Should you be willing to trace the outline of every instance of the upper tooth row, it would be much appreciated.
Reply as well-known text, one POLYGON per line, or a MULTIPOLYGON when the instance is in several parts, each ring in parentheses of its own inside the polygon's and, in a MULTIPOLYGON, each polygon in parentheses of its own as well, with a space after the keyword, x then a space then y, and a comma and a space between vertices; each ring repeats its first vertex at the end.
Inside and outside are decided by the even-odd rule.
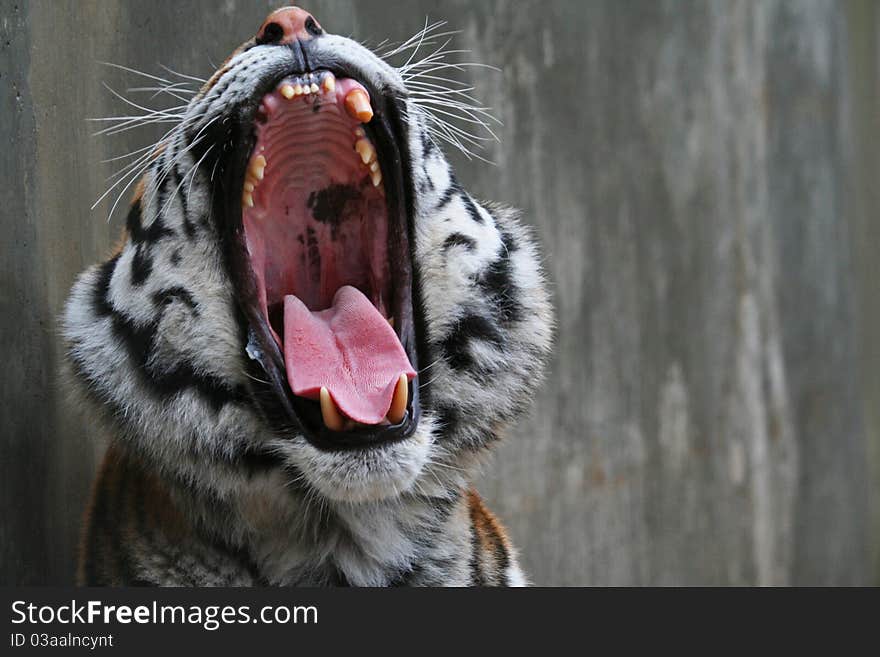
POLYGON ((378 187, 382 180, 382 177, 376 151, 372 144, 366 137, 366 133, 362 128, 358 127, 355 131, 355 135, 356 139, 354 149, 359 155, 364 166, 368 168, 370 172, 370 176, 374 187, 378 187))
POLYGON ((253 158, 250 162, 246 173, 242 196, 242 202, 244 206, 250 207, 254 207, 253 193, 259 182, 263 179, 267 161, 264 155, 260 154, 253 158))
POLYGON ((283 83, 279 89, 280 92, 285 98, 290 99, 298 96, 323 93, 331 93, 335 91, 335 79, 332 73, 325 73, 323 79, 312 74, 306 76, 293 78, 293 80, 283 83))

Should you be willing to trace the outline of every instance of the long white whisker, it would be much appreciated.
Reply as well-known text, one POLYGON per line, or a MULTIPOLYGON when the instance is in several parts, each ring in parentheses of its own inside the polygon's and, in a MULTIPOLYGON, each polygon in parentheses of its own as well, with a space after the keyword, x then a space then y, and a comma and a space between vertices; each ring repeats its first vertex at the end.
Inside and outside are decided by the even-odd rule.
POLYGON ((401 68, 405 69, 409 65, 421 46, 422 43, 426 35, 428 27, 428 20, 427 15, 425 21, 425 26, 422 32, 419 36, 418 42, 415 48, 411 54, 410 54, 409 58, 401 68))
POLYGON ((171 84, 170 81, 160 77, 146 73, 136 69, 110 62, 102 61, 101 64, 145 77, 146 78, 154 80, 164 84, 171 84))
POLYGON ((155 143, 147 146, 140 148, 125 154, 116 156, 102 160, 101 161, 102 164, 105 164, 120 160, 129 158, 155 147, 155 143))
POLYGON ((163 64, 160 64, 160 67, 175 76, 185 79, 197 82, 203 85, 206 81, 205 79, 190 75, 180 73, 174 70, 163 64))
POLYGON ((173 117, 179 117, 172 112, 175 110, 185 109, 185 106, 180 106, 166 110, 151 108, 136 103, 127 98, 110 87, 106 82, 102 82, 102 85, 115 96, 122 101, 127 104, 151 115, 157 115, 173 117))
POLYGON ((192 193, 192 188, 198 168, 216 144, 212 144, 205 152, 200 159, 193 168, 189 186, 187 190, 187 197, 190 197, 192 193))
POLYGON ((133 171, 130 175, 122 178, 101 197, 92 207, 92 210, 115 186, 128 179, 128 181, 117 196, 108 215, 107 221, 110 221, 118 204, 128 188, 137 180, 138 180, 149 165, 149 161, 142 169, 133 171))

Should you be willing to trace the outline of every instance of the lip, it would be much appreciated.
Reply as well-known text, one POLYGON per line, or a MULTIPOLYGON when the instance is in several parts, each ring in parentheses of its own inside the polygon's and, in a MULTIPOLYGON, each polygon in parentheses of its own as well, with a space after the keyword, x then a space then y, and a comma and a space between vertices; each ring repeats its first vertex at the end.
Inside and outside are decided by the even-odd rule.
POLYGON ((303 435, 310 444, 323 451, 364 449, 401 441, 413 435, 420 421, 423 386, 418 376, 410 382, 409 402, 404 420, 395 425, 362 425, 349 431, 333 431, 324 426, 318 403, 292 395, 287 379, 284 357, 259 306, 255 276, 251 267, 245 240, 240 197, 248 163, 256 142, 255 131, 258 109, 262 98, 287 77, 329 71, 337 77, 353 77, 369 91, 373 112, 372 121, 362 125, 377 151, 384 182, 389 222, 388 258, 395 264, 395 282, 392 305, 397 335, 414 369, 418 372, 420 357, 424 355, 422 314, 415 311, 419 308, 412 250, 414 192, 412 188, 405 122, 401 118, 402 105, 396 97, 383 94, 354 66, 344 66, 336 62, 326 67, 315 61, 306 69, 294 66, 265 72, 248 100, 228 110, 211 142, 223 144, 217 163, 212 195, 214 215, 223 238, 227 266, 233 282, 253 398, 270 425, 285 437, 303 435))

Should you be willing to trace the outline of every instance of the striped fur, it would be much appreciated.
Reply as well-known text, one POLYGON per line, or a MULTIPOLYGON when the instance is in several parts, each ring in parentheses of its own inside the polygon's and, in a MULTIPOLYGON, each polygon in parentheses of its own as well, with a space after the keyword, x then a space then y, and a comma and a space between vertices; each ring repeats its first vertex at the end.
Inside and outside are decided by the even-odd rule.
POLYGON ((125 240, 117 255, 83 273, 74 284, 63 319, 71 386, 94 429, 110 435, 108 452, 96 481, 84 533, 79 581, 86 584, 217 585, 519 585, 525 582, 509 539, 469 485, 488 448, 525 407, 540 378, 551 343, 552 313, 534 243, 511 209, 477 202, 462 188, 428 130, 428 117, 410 99, 400 73, 354 41, 325 34, 312 47, 359 64, 360 74, 399 102, 407 121, 411 183, 414 190, 414 264, 429 358, 419 375, 423 413, 416 435, 400 442, 347 453, 320 451, 287 427, 280 427, 259 411, 254 399, 266 392, 264 384, 249 375, 246 328, 238 314, 222 235, 212 214, 212 145, 200 138, 254 91, 255 76, 290 67, 291 48, 248 43, 229 59, 188 107, 184 119, 156 155, 129 210, 125 240))

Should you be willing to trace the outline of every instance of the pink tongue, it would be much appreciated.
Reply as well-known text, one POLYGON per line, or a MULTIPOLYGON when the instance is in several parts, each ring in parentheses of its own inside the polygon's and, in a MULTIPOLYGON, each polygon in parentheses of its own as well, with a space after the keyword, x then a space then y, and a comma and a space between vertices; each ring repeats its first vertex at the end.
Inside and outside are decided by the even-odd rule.
POLYGON ((312 313, 296 295, 284 296, 284 350, 288 381, 294 394, 312 399, 319 397, 321 387, 326 387, 342 413, 352 419, 365 424, 378 424, 385 418, 391 403, 395 386, 402 372, 411 380, 415 374, 402 345, 388 322, 359 290, 349 285, 337 289, 330 309, 312 313))

